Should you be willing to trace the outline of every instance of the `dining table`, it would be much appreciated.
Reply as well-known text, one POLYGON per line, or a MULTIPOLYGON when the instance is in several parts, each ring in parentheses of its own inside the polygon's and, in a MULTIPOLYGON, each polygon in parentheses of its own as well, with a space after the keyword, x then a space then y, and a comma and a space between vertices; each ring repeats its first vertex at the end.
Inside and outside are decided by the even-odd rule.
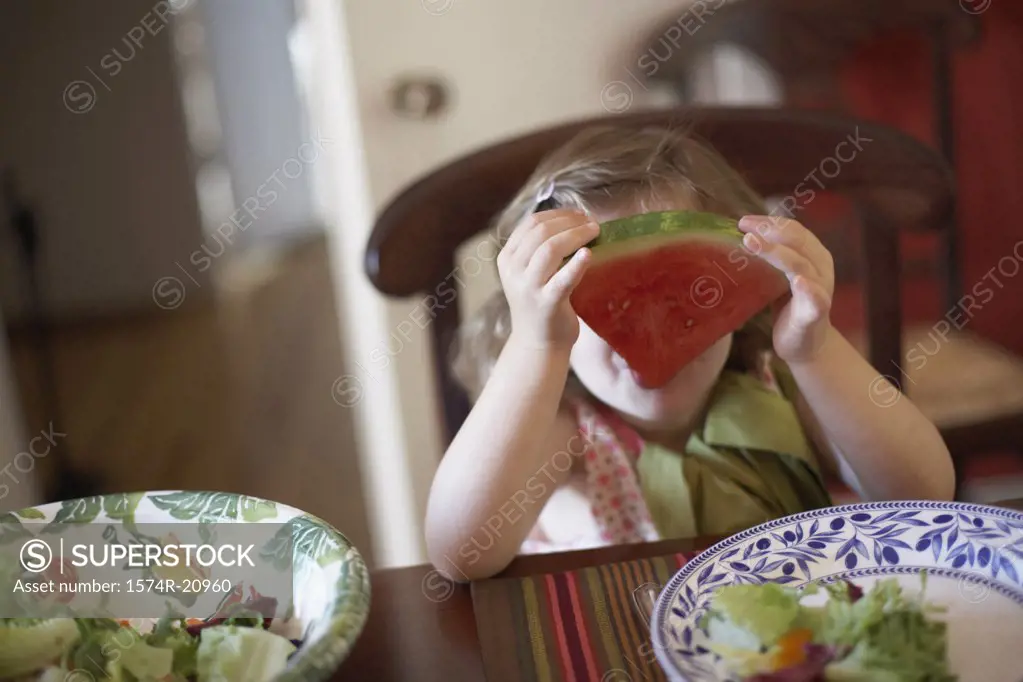
MULTIPOLYGON (((470 584, 450 582, 429 564, 382 569, 371 573, 371 608, 364 629, 346 659, 332 679, 336 682, 400 682, 486 682, 480 639, 477 632, 470 584)), ((595 549, 519 556, 495 578, 518 578, 570 571, 679 553, 690 553, 711 547, 724 537, 700 537, 604 547, 595 549)), ((1023 511, 1023 497, 989 504, 1023 511)))

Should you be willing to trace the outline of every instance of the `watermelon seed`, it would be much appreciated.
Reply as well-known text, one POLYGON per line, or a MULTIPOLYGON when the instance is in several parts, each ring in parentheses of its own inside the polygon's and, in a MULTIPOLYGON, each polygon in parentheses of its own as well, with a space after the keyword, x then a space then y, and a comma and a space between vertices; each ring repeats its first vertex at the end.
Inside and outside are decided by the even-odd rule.
POLYGON ((622 310, 627 310, 631 305, 631 300, 627 300, 623 303, 622 308, 622 310))
POLYGON ((614 306, 613 302, 609 302, 608 305, 608 310, 609 312, 613 312, 614 308, 614 306))
POLYGON ((690 319, 685 323, 686 328, 691 328, 694 324, 694 320, 690 319))

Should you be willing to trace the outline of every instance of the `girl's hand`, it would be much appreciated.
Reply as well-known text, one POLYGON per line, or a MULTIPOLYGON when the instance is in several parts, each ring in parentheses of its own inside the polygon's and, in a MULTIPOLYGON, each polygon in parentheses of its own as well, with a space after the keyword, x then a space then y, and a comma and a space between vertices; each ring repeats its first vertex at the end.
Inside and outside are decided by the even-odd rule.
POLYGON ((770 216, 746 216, 739 221, 739 229, 745 233, 744 246, 786 274, 790 282, 791 298, 777 314, 773 331, 773 343, 776 354, 789 364, 814 360, 823 344, 831 325, 829 316, 834 288, 834 268, 832 255, 811 232, 795 220, 770 216))
POLYGON ((574 209, 559 209, 531 214, 517 226, 498 256, 497 261, 501 283, 511 311, 513 336, 534 347, 569 350, 579 335, 579 322, 568 298, 589 266, 590 251, 582 247, 599 235, 599 225, 582 212, 574 209), (562 261, 574 253, 572 259, 562 267, 562 261))

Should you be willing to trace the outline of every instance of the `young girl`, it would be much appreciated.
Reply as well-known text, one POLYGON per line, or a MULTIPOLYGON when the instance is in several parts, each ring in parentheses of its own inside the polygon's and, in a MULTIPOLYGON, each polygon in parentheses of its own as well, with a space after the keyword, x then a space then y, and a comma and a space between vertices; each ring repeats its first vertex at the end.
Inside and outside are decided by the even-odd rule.
POLYGON ((834 277, 832 257, 814 235, 796 221, 766 216, 763 202, 715 152, 678 130, 587 129, 547 158, 497 221, 498 235, 509 235, 497 260, 503 291, 463 328, 455 369, 476 403, 442 460, 430 493, 426 523, 428 553, 436 568, 458 581, 486 578, 502 570, 518 553, 731 533, 781 516, 830 505, 821 472, 832 471, 865 499, 951 499, 955 483, 950 455, 935 426, 873 369, 829 323, 834 277), (590 255, 584 246, 599 234, 599 223, 639 213, 668 210, 705 210, 739 219, 745 247, 787 274, 792 296, 735 333, 724 336, 661 388, 643 388, 624 360, 575 315, 568 297, 586 272, 590 255))

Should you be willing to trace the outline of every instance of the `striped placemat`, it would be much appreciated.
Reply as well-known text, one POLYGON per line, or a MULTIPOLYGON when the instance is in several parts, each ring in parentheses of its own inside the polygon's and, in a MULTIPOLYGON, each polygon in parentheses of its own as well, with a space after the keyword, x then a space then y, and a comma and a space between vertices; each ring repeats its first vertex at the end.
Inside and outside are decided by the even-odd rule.
POLYGON ((571 572, 483 581, 472 584, 472 594, 478 633, 488 682, 615 682, 666 681, 650 644, 649 627, 634 607, 633 591, 648 581, 663 586, 695 554, 674 554, 654 558, 587 568, 571 572))

